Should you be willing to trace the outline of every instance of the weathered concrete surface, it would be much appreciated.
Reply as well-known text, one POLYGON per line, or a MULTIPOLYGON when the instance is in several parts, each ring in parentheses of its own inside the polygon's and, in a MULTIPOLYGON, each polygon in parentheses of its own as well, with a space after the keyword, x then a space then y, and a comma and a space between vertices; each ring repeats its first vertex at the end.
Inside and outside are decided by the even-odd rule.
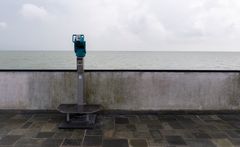
MULTIPOLYGON (((240 107, 240 74, 235 72, 163 72, 86 72, 86 95, 88 103, 94 103, 101 104, 107 109, 136 110, 221 110, 238 110, 240 107)), ((76 76, 75 72, 0 72, 0 109, 54 109, 61 103, 74 103, 76 100, 76 76)))

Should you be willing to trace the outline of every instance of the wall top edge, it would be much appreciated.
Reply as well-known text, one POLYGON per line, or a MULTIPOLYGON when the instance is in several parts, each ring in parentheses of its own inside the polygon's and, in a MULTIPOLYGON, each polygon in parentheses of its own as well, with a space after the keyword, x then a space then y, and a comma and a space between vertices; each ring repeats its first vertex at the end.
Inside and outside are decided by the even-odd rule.
MULTIPOLYGON (((155 70, 147 69, 143 69, 139 70, 135 69, 116 69, 118 70, 110 69, 88 69, 84 71, 87 72, 239 72, 240 74, 240 70, 183 70, 179 69, 175 70, 176 69, 170 70, 172 69, 165 70, 163 70, 159 69, 160 70, 153 69, 155 70)), ((0 69, 0 72, 76 72, 76 69, 0 69)))

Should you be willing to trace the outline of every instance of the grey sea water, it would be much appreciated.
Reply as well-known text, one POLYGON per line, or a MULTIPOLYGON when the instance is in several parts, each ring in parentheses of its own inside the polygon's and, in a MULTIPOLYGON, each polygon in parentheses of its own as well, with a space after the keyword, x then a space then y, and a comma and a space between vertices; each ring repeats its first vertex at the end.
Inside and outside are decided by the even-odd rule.
MULTIPOLYGON (((92 69, 99 70, 104 69, 115 70, 145 70, 143 69, 152 70, 240 70, 240 52, 141 52, 109 51, 89 51, 85 59, 85 69, 92 69)), ((71 51, 0 51, 0 69, 17 69, 21 70, 28 69, 34 69, 43 70, 48 69, 53 70, 60 69, 67 70, 76 69, 75 54, 71 51)))

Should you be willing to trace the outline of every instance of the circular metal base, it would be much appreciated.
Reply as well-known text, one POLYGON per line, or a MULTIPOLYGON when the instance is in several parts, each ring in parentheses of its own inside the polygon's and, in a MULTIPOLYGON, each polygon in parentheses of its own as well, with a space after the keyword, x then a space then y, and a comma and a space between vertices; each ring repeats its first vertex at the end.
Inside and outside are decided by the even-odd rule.
POLYGON ((67 113, 70 114, 87 114, 96 113, 102 110, 102 107, 99 105, 85 105, 69 104, 63 104, 59 105, 57 109, 59 112, 67 114, 67 113))
POLYGON ((86 105, 68 104, 62 104, 58 106, 57 110, 60 112, 64 114, 66 114, 66 120, 59 125, 59 128, 62 129, 87 129, 94 128, 97 115, 96 113, 100 111, 101 111, 102 107, 99 105, 86 105))

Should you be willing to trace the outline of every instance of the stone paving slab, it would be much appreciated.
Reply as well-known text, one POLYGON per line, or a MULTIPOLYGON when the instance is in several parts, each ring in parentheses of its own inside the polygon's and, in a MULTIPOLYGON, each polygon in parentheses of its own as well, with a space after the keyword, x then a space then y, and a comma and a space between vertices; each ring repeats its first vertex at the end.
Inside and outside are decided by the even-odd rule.
POLYGON ((240 147, 240 114, 219 115, 215 114, 205 115, 162 115, 144 114, 132 115, 99 115, 97 119, 97 123, 95 128, 86 130, 75 129, 58 129, 58 125, 65 120, 65 116, 60 114, 12 114, 0 114, 0 147, 8 146, 9 147, 176 147, 240 147))

